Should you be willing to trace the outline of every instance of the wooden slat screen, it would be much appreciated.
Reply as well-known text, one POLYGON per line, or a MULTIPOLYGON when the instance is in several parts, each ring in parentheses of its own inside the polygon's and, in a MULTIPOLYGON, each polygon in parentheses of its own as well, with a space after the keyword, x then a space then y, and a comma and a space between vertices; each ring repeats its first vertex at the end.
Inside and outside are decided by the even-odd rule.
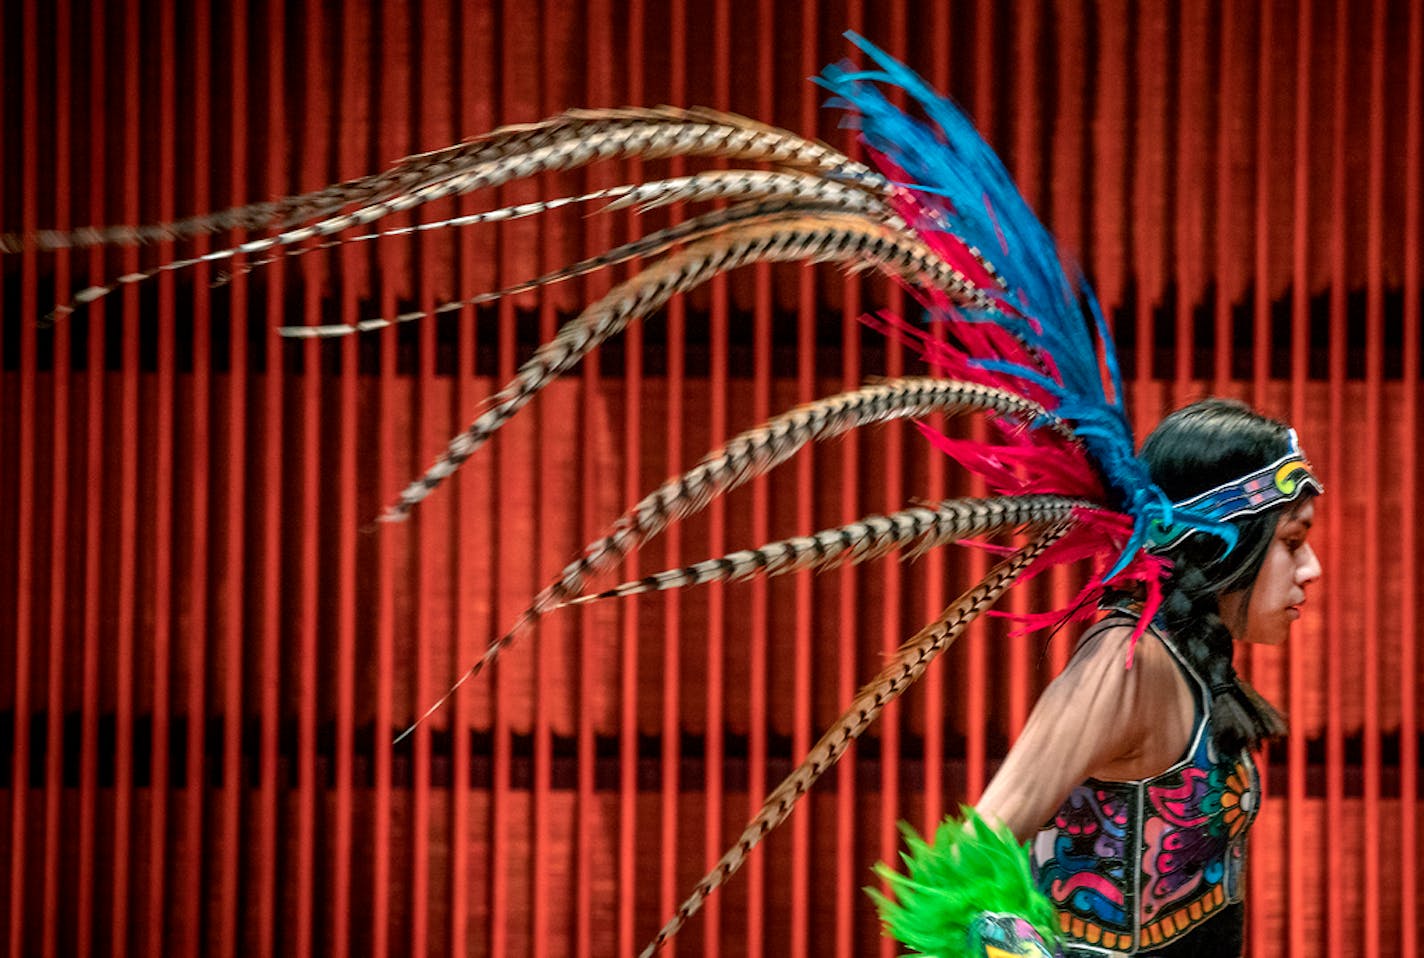
MULTIPOLYGON (((621 272, 329 343, 281 341, 272 328, 392 315, 497 288, 626 240, 638 215, 567 211, 546 217, 168 273, 48 324, 44 314, 78 288, 240 239, 0 257, 0 781, 10 825, 0 836, 8 954, 628 955, 641 947, 880 660, 986 566, 982 556, 942 550, 919 561, 587 606, 551 617, 400 746, 390 744, 579 548, 637 498, 726 437, 802 400, 921 367, 858 322, 864 312, 907 305, 884 281, 783 265, 742 270, 674 302, 548 390, 401 526, 371 521, 531 351, 621 272)), ((315 188, 476 133, 576 106, 709 104, 857 148, 806 78, 849 52, 847 28, 883 44, 968 108, 1038 209, 1093 278, 1116 334, 1140 434, 1171 407, 1212 392, 1241 397, 1296 424, 1328 485, 1318 537, 1327 577, 1287 649, 1243 654, 1252 680, 1291 715, 1291 737, 1266 755, 1267 803, 1253 841, 1249 933, 1253 955, 1418 954, 1419 458, 1422 12, 1406 0, 1141 4, 1123 0, 668 1, 331 3, 14 0, 0 18, 0 231, 157 221, 315 188)), ((863 892, 872 862, 894 856, 898 819, 926 826, 980 790, 1070 645, 984 622, 883 719, 676 941, 683 955, 892 954, 863 892)), ((972 487, 908 427, 895 425, 807 452, 626 560, 623 578, 972 487)), ((691 169, 650 160, 595 167, 422 208, 416 221, 691 169)), ((1077 587, 1063 570, 1009 600, 1018 612, 1064 604, 1077 587)))

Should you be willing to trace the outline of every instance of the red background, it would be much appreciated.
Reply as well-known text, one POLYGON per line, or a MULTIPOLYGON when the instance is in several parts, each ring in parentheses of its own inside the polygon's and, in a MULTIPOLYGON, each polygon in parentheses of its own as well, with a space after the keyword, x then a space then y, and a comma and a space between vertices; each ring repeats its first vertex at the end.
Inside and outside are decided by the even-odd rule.
MULTIPOLYGON (((945 550, 919 561, 594 606, 550 619, 399 748, 388 743, 619 510, 719 441, 796 402, 918 367, 855 321, 862 311, 901 302, 881 280, 844 280, 833 268, 749 268, 673 304, 549 390, 401 527, 367 524, 532 349, 611 280, 577 281, 491 307, 328 344, 280 342, 275 325, 353 320, 476 294, 607 247, 630 235, 631 215, 561 216, 313 253, 214 287, 214 267, 168 275, 43 329, 34 321, 70 289, 228 241, 0 258, 0 775, 10 827, 0 830, 0 881, 9 954, 628 954, 643 944, 880 659, 965 587, 984 559, 945 550)), ((1085 261, 1116 332, 1140 432, 1168 408, 1211 392, 1240 396, 1295 423, 1329 488, 1317 537, 1327 576, 1287 649, 1252 652, 1242 666, 1291 717, 1292 737, 1267 755, 1267 803, 1253 839, 1249 933, 1252 955, 1417 954, 1418 628, 1421 12, 1413 3, 1086 2, 670 2, 334 4, 26 1, 5 4, 0 52, 0 230, 158 220, 323 186, 484 130, 578 106, 702 104, 731 109, 854 149, 805 77, 851 50, 841 31, 855 28, 902 57, 968 108, 1067 248, 1085 261)), ((883 719, 677 940, 685 954, 890 954, 863 893, 871 862, 893 856, 899 818, 923 826, 977 793, 1070 641, 1009 637, 993 622, 976 629, 883 719)), ((649 571, 970 488, 909 426, 896 424, 812 450, 643 550, 635 569, 649 571)), ((553 177, 420 212, 426 218, 676 172, 678 164, 629 162, 553 177)), ((1072 594, 1066 571, 1008 601, 1023 612, 1072 594)))

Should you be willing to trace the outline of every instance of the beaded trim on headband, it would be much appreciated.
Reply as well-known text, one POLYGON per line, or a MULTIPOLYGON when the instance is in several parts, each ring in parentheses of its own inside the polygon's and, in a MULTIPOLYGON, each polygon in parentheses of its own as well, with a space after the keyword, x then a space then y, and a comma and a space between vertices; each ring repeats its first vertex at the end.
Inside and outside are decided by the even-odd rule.
MULTIPOLYGON (((1220 522, 1256 514, 1297 499, 1307 491, 1323 493, 1323 485, 1313 472, 1302 450, 1295 430, 1290 428, 1288 452, 1272 463, 1248 475, 1220 485, 1190 498, 1173 504, 1173 511, 1220 522)), ((1170 536, 1161 534, 1161 526, 1154 524, 1154 547, 1161 548, 1171 546, 1191 535, 1193 530, 1187 529, 1170 536)))

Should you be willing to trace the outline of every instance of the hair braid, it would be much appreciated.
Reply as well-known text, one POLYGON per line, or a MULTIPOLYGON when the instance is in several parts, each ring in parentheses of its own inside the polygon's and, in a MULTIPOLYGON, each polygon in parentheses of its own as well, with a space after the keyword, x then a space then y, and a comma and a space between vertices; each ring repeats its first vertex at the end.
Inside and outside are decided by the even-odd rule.
POLYGON ((1165 627, 1166 639, 1177 652, 1209 686, 1213 743, 1221 754, 1232 754, 1247 748, 1254 748, 1286 732, 1285 717, 1238 674, 1234 666, 1234 640, 1219 611, 1218 595, 1206 571, 1202 567, 1185 566, 1165 584, 1159 619, 1165 627))

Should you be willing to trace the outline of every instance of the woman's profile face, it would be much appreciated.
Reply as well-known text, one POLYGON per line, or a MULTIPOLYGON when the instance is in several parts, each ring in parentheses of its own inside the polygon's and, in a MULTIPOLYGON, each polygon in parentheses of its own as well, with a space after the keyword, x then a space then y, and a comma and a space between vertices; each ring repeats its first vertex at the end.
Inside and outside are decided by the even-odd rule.
POLYGON ((1321 576, 1321 566, 1308 540, 1315 512, 1313 499, 1307 499, 1293 509, 1282 514, 1252 589, 1221 595, 1219 612, 1236 640, 1269 645, 1280 645, 1288 638, 1292 623, 1300 617, 1308 586, 1321 576), (1249 594, 1243 615, 1242 604, 1249 594))

